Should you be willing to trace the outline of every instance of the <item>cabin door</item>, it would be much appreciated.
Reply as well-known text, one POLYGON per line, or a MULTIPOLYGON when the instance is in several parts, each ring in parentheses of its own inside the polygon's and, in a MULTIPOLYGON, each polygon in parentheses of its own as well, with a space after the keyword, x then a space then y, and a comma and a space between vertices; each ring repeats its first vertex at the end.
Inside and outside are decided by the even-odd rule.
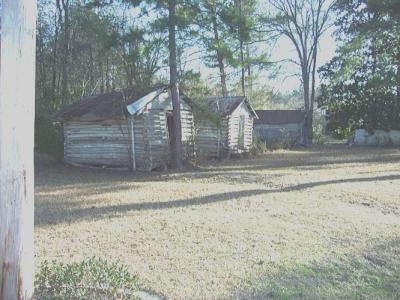
POLYGON ((243 116, 240 116, 239 123, 238 146, 239 150, 244 150, 244 140, 245 136, 244 132, 245 126, 245 116, 241 115, 243 116))

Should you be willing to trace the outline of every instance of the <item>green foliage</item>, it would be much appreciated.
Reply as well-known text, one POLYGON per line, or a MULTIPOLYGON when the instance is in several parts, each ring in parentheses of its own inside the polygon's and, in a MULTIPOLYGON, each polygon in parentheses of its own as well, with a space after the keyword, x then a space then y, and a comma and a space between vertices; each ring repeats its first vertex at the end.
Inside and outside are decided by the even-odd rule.
POLYGON ((150 85, 156 81, 156 73, 162 66, 162 60, 165 55, 164 40, 162 35, 151 32, 149 27, 142 23, 136 23, 130 15, 126 14, 124 6, 116 3, 112 5, 103 1, 91 1, 86 3, 78 0, 62 1, 66 5, 57 9, 55 1, 41 0, 38 4, 36 89, 37 101, 40 113, 57 110, 62 106, 77 101, 80 97, 96 93, 109 92, 113 90, 136 86, 150 85), (63 94, 63 78, 67 76, 66 95, 63 94))
POLYGON ((225 60, 232 58, 232 51, 230 43, 232 42, 232 37, 229 32, 227 26, 222 17, 226 8, 226 1, 218 0, 202 0, 199 4, 199 13, 195 21, 199 27, 199 33, 198 37, 201 44, 207 52, 207 56, 204 58, 204 62, 208 67, 213 68, 218 67, 218 54, 225 60))
MULTIPOLYGON (((259 20, 257 12, 258 6, 258 1, 254 0, 201 0, 199 3, 199 12, 196 17, 195 22, 198 27, 198 33, 197 40, 206 53, 202 59, 206 66, 210 68, 218 68, 220 80, 220 90, 218 94, 227 95, 228 84, 228 80, 236 79, 240 73, 245 77, 247 88, 251 90, 254 77, 258 70, 268 65, 268 57, 264 50, 258 51, 258 42, 265 39, 266 34, 257 29, 259 24, 259 20)), ((241 89, 239 94, 244 93, 241 89)))
POLYGON ((322 144, 325 142, 326 138, 325 131, 325 127, 322 122, 317 122, 317 120, 314 120, 313 125, 313 143, 316 144, 322 144))
POLYGON ((192 99, 201 99, 204 95, 208 95, 212 94, 210 89, 207 85, 201 78, 201 74, 197 72, 191 70, 183 73, 180 77, 179 83, 179 87, 183 94, 187 96, 192 99))
POLYGON ((217 113, 214 112, 209 109, 205 98, 198 98, 193 101, 195 101, 193 106, 192 107, 193 111, 194 119, 198 121, 195 122, 202 122, 203 119, 206 123, 211 122, 216 125, 217 125, 220 129, 223 124, 223 122, 224 118, 217 113))
POLYGON ((386 14, 386 13, 392 15, 390 16, 395 16, 399 17, 400 15, 400 1, 396 0, 370 0, 369 2, 368 0, 368 5, 371 10, 379 12, 386 14))
POLYGON ((201 74, 192 71, 188 71, 181 75, 179 88, 181 93, 188 97, 192 103, 192 107, 195 120, 207 120, 212 122, 215 124, 220 125, 223 119, 216 113, 210 111, 208 107, 207 99, 207 95, 211 95, 211 90, 201 78, 201 74))
POLYGON ((264 154, 264 153, 276 150, 283 149, 293 149, 299 142, 298 138, 294 138, 288 134, 282 137, 276 138, 271 138, 266 141, 262 141, 257 139, 254 139, 252 147, 251 152, 253 155, 264 154))
POLYGON ((328 110, 329 114, 328 131, 339 137, 343 137, 358 128, 364 128, 368 130, 377 129, 400 129, 400 23, 398 18, 392 16, 380 8, 371 7, 368 0, 340 0, 334 5, 339 17, 336 24, 338 27, 337 38, 340 44, 337 54, 331 61, 319 70, 324 80, 321 91, 321 95, 318 100, 320 107, 328 110))
POLYGON ((304 104, 303 95, 301 91, 294 90, 290 92, 283 93, 279 92, 274 93, 271 89, 267 88, 258 88, 254 89, 252 95, 250 99, 252 104, 255 109, 280 110, 287 110, 294 109, 292 110, 304 109, 304 104))
POLYGON ((254 138, 252 146, 250 150, 250 154, 255 156, 259 155, 266 154, 266 153, 272 151, 267 147, 267 143, 263 141, 260 141, 254 138))
POLYGON ((35 152, 43 154, 47 154, 58 160, 63 160, 63 135, 61 126, 59 123, 55 123, 50 117, 41 115, 37 115, 35 122, 35 152))
POLYGON ((35 299, 45 300, 48 299, 80 299, 84 300, 89 299, 137 299, 134 293, 138 290, 137 278, 129 273, 125 267, 115 263, 110 264, 106 260, 95 258, 91 258, 78 263, 66 264, 54 262, 52 263, 44 262, 35 278, 35 299))

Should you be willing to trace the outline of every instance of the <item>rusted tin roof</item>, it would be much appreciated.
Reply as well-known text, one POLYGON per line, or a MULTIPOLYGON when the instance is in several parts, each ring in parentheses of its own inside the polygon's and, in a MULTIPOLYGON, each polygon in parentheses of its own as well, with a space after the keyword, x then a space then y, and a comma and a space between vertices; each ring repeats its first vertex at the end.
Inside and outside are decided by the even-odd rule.
POLYGON ((126 107, 142 98, 150 93, 158 90, 162 91, 169 88, 167 85, 158 85, 153 87, 139 90, 133 88, 104 94, 100 94, 81 98, 79 101, 67 106, 55 114, 55 119, 61 122, 74 119, 97 120, 118 119, 123 117, 126 113, 126 107))

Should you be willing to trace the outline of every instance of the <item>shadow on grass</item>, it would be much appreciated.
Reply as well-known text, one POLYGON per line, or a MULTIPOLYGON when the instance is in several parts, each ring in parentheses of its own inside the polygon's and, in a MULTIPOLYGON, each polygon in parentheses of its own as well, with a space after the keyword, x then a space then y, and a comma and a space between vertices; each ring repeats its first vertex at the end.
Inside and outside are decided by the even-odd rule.
POLYGON ((400 163, 400 155, 393 155, 389 156, 376 156, 369 158, 359 158, 353 157, 349 159, 333 158, 330 155, 328 159, 309 159, 303 160, 300 158, 296 159, 280 160, 271 161, 269 160, 263 161, 260 159, 249 160, 248 164, 240 167, 238 167, 234 164, 230 162, 223 165, 227 171, 250 171, 275 170, 291 168, 295 169, 304 168, 312 169, 316 169, 320 168, 322 171, 325 167, 334 168, 339 168, 338 164, 339 165, 350 164, 383 164, 400 163))
POLYGON ((321 263, 313 265, 299 265, 287 268, 282 268, 272 275, 261 276, 247 288, 233 292, 233 299, 400 299, 400 237, 365 250, 361 253, 354 253, 326 259, 321 263))
MULTIPOLYGON (((191 207, 214 203, 237 200, 242 198, 273 193, 280 193, 303 190, 320 186, 345 183, 387 181, 400 179, 400 175, 390 175, 388 176, 353 178, 313 182, 290 186, 279 189, 255 189, 215 194, 185 199, 180 199, 161 202, 150 202, 132 203, 117 205, 95 207, 97 206, 85 207, 79 207, 79 201, 72 202, 64 201, 50 205, 45 205, 51 203, 51 196, 42 196, 42 200, 39 199, 36 208, 35 224, 38 225, 68 223, 84 219, 95 219, 105 217, 111 217, 119 214, 133 211, 156 210, 191 207)), ((119 186, 114 186, 107 189, 119 190, 119 186)), ((87 190, 82 192, 85 197, 87 190)), ((134 188, 132 194, 134 197, 134 188)))
POLYGON ((189 167, 180 172, 169 171, 163 172, 136 172, 109 170, 68 167, 61 165, 37 165, 37 187, 53 187, 57 189, 61 186, 75 188, 74 184, 99 184, 99 182, 104 182, 104 184, 119 184, 123 182, 150 182, 174 180, 201 179, 210 179, 220 177, 218 180, 223 180, 232 176, 253 177, 257 175, 254 171, 274 170, 274 171, 291 169, 296 170, 322 170, 339 168, 345 164, 388 164, 400 162, 400 154, 393 149, 362 148, 356 149, 341 146, 339 147, 327 148, 321 149, 320 147, 308 149, 305 153, 292 152, 278 153, 271 155, 267 154, 261 157, 238 159, 233 159, 225 162, 217 161, 206 163, 201 167, 189 167))

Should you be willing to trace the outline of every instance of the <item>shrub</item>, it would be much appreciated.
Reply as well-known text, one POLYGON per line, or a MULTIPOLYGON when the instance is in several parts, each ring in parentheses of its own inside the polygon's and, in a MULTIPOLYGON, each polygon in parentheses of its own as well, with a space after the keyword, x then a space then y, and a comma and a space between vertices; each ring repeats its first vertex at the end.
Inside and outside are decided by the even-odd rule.
POLYGON ((276 138, 270 138, 265 141, 257 140, 259 139, 254 139, 253 146, 252 144, 251 154, 253 155, 257 155, 264 154, 271 151, 281 149, 291 149, 295 147, 299 142, 299 139, 294 137, 290 137, 289 135, 285 135, 284 137, 276 138))
POLYGON ((35 153, 45 154, 49 155, 58 160, 62 160, 63 156, 63 133, 61 125, 59 123, 55 123, 50 117, 42 115, 37 115, 35 122, 35 153))
POLYGON ((314 123, 313 126, 313 143, 316 144, 323 144, 326 140, 326 136, 324 132, 324 129, 323 124, 319 123, 314 123))
POLYGON ((318 110, 314 112, 313 131, 313 143, 318 144, 322 144, 327 141, 326 128, 326 118, 322 111, 318 110))
POLYGON ((137 299, 135 293, 138 289, 137 278, 129 273, 125 267, 115 263, 109 264, 106 260, 95 258, 91 258, 78 263, 66 264, 54 262, 50 263, 46 261, 42 265, 35 279, 35 294, 34 298, 42 300, 49 299, 137 299))
POLYGON ((268 149, 267 144, 265 141, 261 141, 256 139, 254 139, 251 150, 250 149, 250 154, 253 155, 261 155, 266 153, 272 150, 268 149))

